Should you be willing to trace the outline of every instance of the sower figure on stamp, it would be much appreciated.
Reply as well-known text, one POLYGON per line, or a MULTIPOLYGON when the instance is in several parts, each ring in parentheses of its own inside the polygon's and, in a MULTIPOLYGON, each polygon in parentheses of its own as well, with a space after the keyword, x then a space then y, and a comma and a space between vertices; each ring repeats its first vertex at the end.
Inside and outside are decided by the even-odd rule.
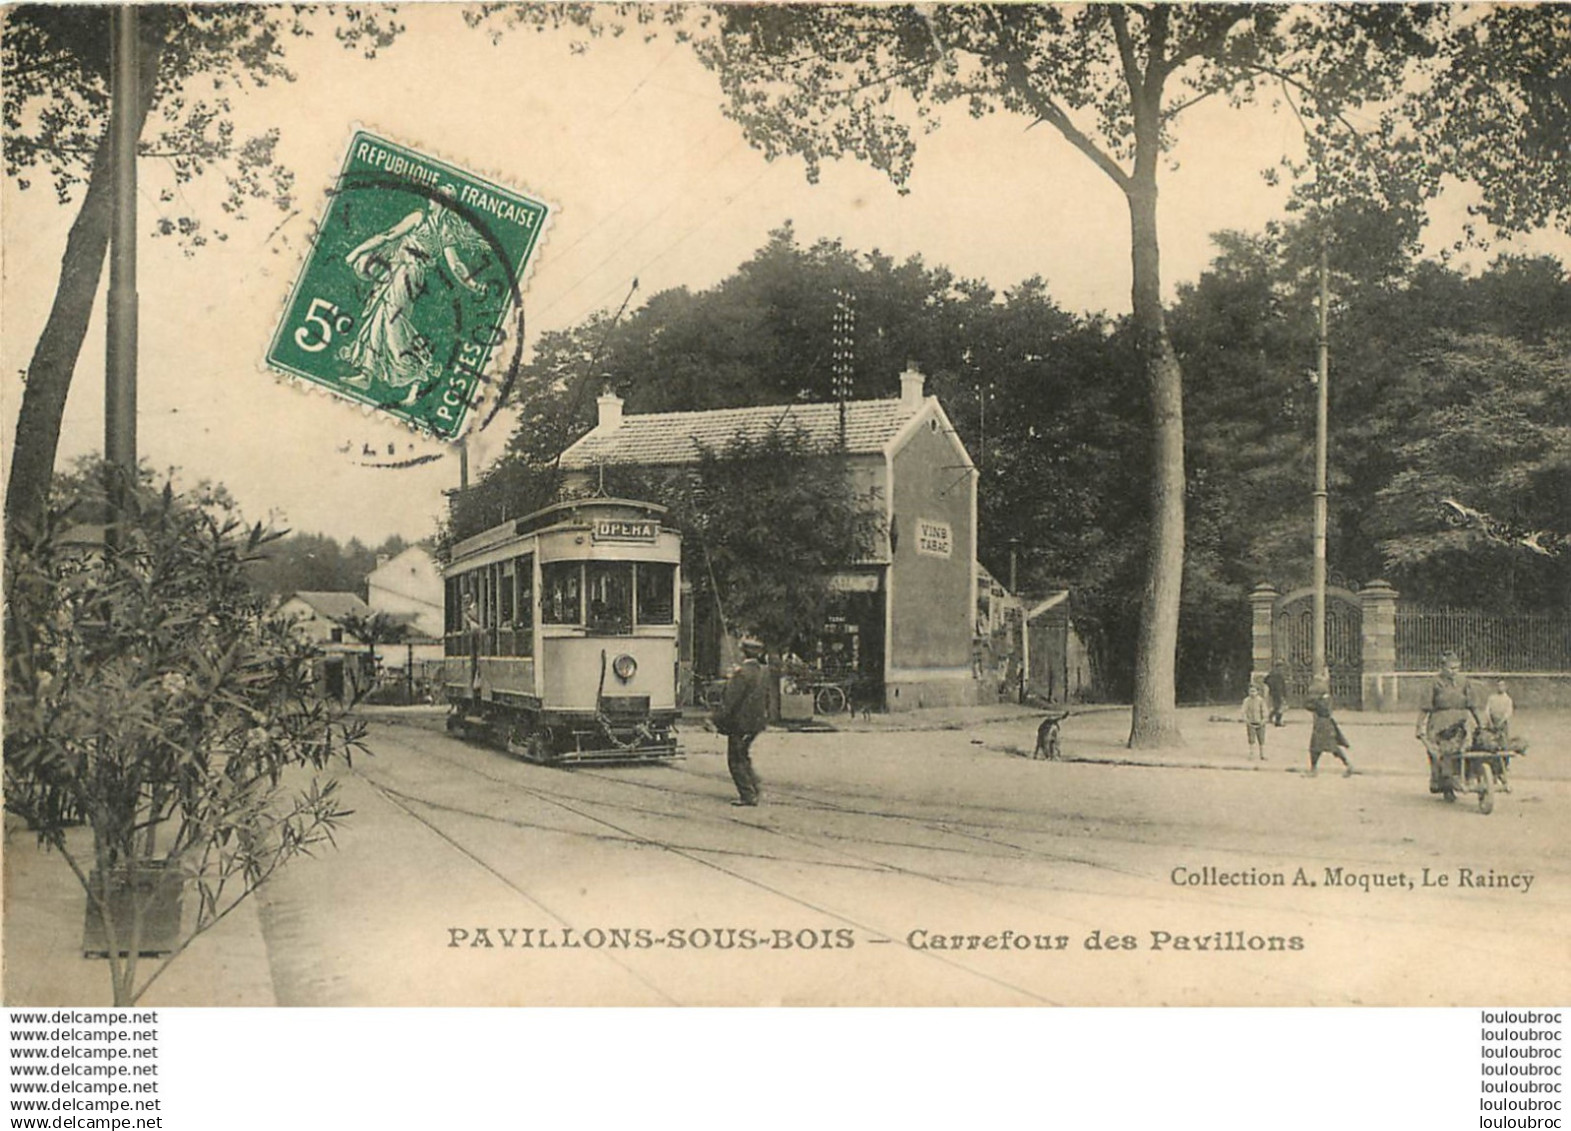
POLYGON ((416 328, 413 309, 428 289, 427 276, 436 264, 444 265, 455 280, 473 293, 484 294, 485 286, 473 278, 470 269, 459 256, 459 251, 480 252, 487 246, 468 224, 434 196, 421 211, 411 212, 391 228, 370 237, 349 252, 346 261, 357 276, 372 283, 353 342, 339 350, 339 357, 354 369, 343 383, 361 389, 370 389, 375 381, 393 390, 409 389, 404 403, 413 403, 423 384, 441 371, 428 340, 416 328))
POLYGON ((1421 703, 1416 726, 1416 735, 1425 745, 1430 767, 1430 793, 1442 793, 1446 787, 1443 758, 1467 750, 1480 725, 1473 688, 1460 674, 1461 663, 1456 651, 1447 651, 1442 655, 1440 669, 1421 703))
POLYGON ((727 736, 728 767, 739 794, 736 806, 757 806, 761 784, 751 762, 751 747, 755 737, 767 726, 767 676, 761 661, 764 651, 762 643, 751 636, 741 639, 742 661, 728 678, 721 703, 712 720, 717 731, 727 736))

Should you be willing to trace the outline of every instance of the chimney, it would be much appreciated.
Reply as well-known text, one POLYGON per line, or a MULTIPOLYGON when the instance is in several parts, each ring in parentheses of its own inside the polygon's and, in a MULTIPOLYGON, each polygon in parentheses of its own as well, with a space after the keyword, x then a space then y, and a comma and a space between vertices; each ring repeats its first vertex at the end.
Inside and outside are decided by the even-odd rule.
POLYGON ((618 430, 622 421, 624 400, 608 389, 597 399, 598 411, 597 431, 604 433, 618 430))
POLYGON ((902 407, 912 411, 920 408, 924 400, 924 389, 925 377, 913 364, 900 374, 901 385, 901 395, 900 399, 902 407))

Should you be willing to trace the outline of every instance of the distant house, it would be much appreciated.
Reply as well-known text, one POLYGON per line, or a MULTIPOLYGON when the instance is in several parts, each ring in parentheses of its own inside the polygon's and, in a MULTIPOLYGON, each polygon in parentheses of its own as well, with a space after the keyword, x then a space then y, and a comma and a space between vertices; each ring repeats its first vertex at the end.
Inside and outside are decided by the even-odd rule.
POLYGON ((440 568, 432 554, 421 546, 411 546, 398 554, 380 561, 367 578, 368 604, 374 612, 385 614, 408 626, 408 635, 402 643, 385 648, 385 662, 389 667, 402 668, 411 663, 419 670, 428 664, 440 665, 443 652, 444 613, 443 606, 444 584, 440 568))
POLYGON ((317 674, 318 690, 324 695, 344 701, 354 699, 371 687, 375 677, 375 661, 366 648, 346 626, 346 621, 373 616, 373 609, 355 593, 328 591, 298 591, 285 598, 279 605, 278 612, 294 621, 295 630, 318 645, 323 653, 317 674))
POLYGON ((815 659, 825 673, 853 675, 890 709, 976 702, 981 689, 972 660, 976 590, 976 469, 937 398, 925 395, 923 374, 910 369, 902 374, 899 398, 846 402, 843 409, 835 402, 687 412, 624 415, 622 398, 609 394, 599 397, 598 425, 563 452, 560 463, 568 492, 593 490, 596 469, 603 466, 673 467, 696 463, 701 449, 721 450, 739 436, 761 438, 778 429, 801 431, 810 443, 846 454, 854 489, 865 505, 881 513, 884 529, 871 555, 829 578, 834 600, 816 643, 815 659))
POLYGON ((345 628, 345 622, 352 618, 369 618, 373 613, 372 608, 356 594, 348 592, 328 591, 297 591, 281 601, 278 612, 295 620, 296 629, 312 640, 321 643, 354 643, 356 638, 345 628))

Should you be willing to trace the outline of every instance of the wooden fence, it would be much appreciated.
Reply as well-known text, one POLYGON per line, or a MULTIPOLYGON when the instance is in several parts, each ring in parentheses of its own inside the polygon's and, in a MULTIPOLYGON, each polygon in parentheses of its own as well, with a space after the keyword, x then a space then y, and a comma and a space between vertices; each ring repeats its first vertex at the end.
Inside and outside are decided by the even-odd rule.
POLYGON ((1468 610, 1398 608, 1396 613, 1396 666, 1399 671, 1424 671, 1436 668, 1442 653, 1453 649, 1461 658, 1464 669, 1474 672, 1571 673, 1571 614, 1491 614, 1468 610))

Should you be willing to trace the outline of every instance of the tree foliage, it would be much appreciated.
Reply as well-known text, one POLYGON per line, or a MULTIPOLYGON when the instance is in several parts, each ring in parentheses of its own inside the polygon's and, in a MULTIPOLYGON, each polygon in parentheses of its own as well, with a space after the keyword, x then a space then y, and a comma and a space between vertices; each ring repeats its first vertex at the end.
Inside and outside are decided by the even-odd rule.
MULTIPOLYGON (((1571 321, 1571 281, 1554 260, 1503 256, 1476 278, 1415 258, 1406 222, 1362 203, 1251 234, 1221 232, 1214 264, 1192 285, 1183 286, 1168 318, 1185 373, 1188 540, 1179 636, 1177 694, 1185 699, 1234 698, 1251 663, 1248 592, 1263 579, 1288 588, 1308 583, 1313 470, 1316 265, 1321 234, 1329 232, 1333 288, 1330 563, 1351 582, 1386 576, 1414 600, 1463 605, 1508 601, 1517 609, 1554 607, 1559 564, 1521 547, 1509 550, 1518 581, 1499 589, 1484 580, 1507 549, 1451 530, 1448 542, 1480 560, 1421 565, 1402 548, 1406 539, 1442 533, 1439 487, 1399 505, 1390 485, 1426 463, 1443 420, 1430 409, 1430 393, 1450 385, 1526 413, 1523 398, 1552 397, 1556 335, 1571 321), (1483 365, 1494 341, 1503 352, 1487 364, 1499 388, 1457 371, 1443 380, 1429 371, 1463 346, 1483 365)), ((1070 588, 1074 617, 1108 695, 1130 694, 1146 543, 1149 416, 1128 324, 1063 312, 1039 279, 997 294, 983 281, 957 279, 939 265, 860 254, 828 241, 803 249, 784 228, 736 273, 707 291, 659 294, 613 329, 603 315, 549 338, 525 377, 530 399, 511 451, 483 481, 495 508, 515 517, 555 499, 554 453, 593 425, 593 390, 610 386, 641 412, 829 398, 825 360, 833 349, 833 289, 856 296, 856 395, 890 395, 902 355, 923 369, 979 469, 979 557, 997 577, 1007 577, 1013 550, 1023 594, 1070 588), (705 387, 687 361, 695 349, 704 355, 701 370, 730 374, 733 380, 705 387)), ((1519 512, 1510 493, 1483 478, 1465 497, 1514 521, 1564 530, 1546 507, 1519 512)), ((1486 416, 1472 411, 1462 418, 1501 447, 1497 462, 1553 485, 1547 466, 1536 473, 1516 430, 1478 425, 1486 416)), ((1521 435, 1545 446, 1559 416, 1548 403, 1521 435)), ((639 491, 607 470, 607 490, 639 491)))
MULTIPOLYGON (((277 128, 247 136, 237 132, 232 115, 236 98, 248 89, 294 79, 285 62, 287 41, 330 28, 345 48, 373 57, 402 31, 391 8, 203 4, 139 6, 140 74, 136 77, 131 114, 143 158, 159 158, 169 177, 154 188, 153 233, 175 238, 188 253, 211 241, 227 240, 230 225, 260 206, 287 213, 294 209, 293 174, 277 160, 277 128), (222 177, 226 189, 216 217, 190 211, 181 187, 201 177, 222 177)), ((5 72, 3 149, 6 171, 23 190, 45 180, 62 204, 77 207, 50 313, 27 369, 5 504, 7 530, 15 537, 39 521, 48 497, 66 399, 99 285, 109 236, 112 196, 108 126, 111 5, 32 5, 7 8, 0 57, 5 72)))
POLYGON ((395 556, 410 545, 405 539, 395 534, 373 549, 353 538, 343 545, 330 536, 318 533, 292 533, 278 537, 260 549, 248 566, 248 577, 259 591, 271 597, 281 598, 298 591, 354 592, 366 598, 366 578, 383 558, 395 556))
POLYGON ((1369 526, 1384 561, 1412 596, 1436 603, 1500 609, 1566 607, 1571 597, 1571 431, 1571 337, 1541 347, 1490 335, 1439 333, 1432 345, 1408 361, 1400 378, 1411 410, 1409 434, 1396 453, 1400 468, 1377 492, 1370 508, 1369 526), (1459 526, 1443 502, 1450 498, 1495 520, 1495 524, 1459 526))
POLYGON ((817 638, 825 620, 831 575, 866 559, 875 549, 883 516, 864 507, 856 495, 846 459, 835 449, 820 449, 798 430, 775 429, 758 438, 739 434, 719 449, 699 449, 694 464, 676 468, 607 468, 606 486, 614 493, 653 500, 671 509, 671 520, 684 535, 683 575, 693 587, 695 606, 706 621, 712 615, 729 634, 754 633, 776 654, 817 638))
MULTIPOLYGON (((897 374, 910 363, 920 368, 979 466, 980 558, 1003 577, 1013 549, 1022 565, 1022 585, 1032 591, 1074 581, 1080 620, 1106 676, 1127 692, 1131 667, 1128 640, 1135 620, 1127 605, 1144 547, 1145 413, 1126 338, 1104 319, 1068 315, 1034 278, 1001 295, 980 281, 960 279, 940 266, 850 250, 836 240, 801 246, 787 224, 732 275, 705 292, 679 290, 658 294, 614 328, 602 314, 566 331, 547 334, 520 380, 524 412, 506 455, 469 491, 455 498, 447 537, 460 538, 553 502, 560 485, 555 455, 594 424, 594 393, 607 387, 625 398, 629 412, 672 411, 830 400, 837 289, 855 309, 853 397, 895 396, 897 374)), ((606 490, 634 490, 611 470, 607 471, 606 490)))
POLYGON ((1178 740, 1174 703, 1175 662, 1184 556, 1185 486, 1182 375, 1163 312, 1157 220, 1158 169, 1178 138, 1180 118, 1189 107, 1213 97, 1238 105, 1269 97, 1289 106, 1302 126, 1309 161, 1285 154, 1284 168, 1295 177, 1313 169, 1311 200, 1368 199, 1414 210, 1438 185, 1438 174, 1395 109, 1412 61, 1433 55, 1443 9, 1403 5, 1277 7, 1264 5, 896 5, 784 5, 727 7, 693 39, 698 56, 719 75, 727 109, 766 156, 801 155, 813 180, 825 160, 849 157, 871 164, 904 188, 916 157, 918 135, 941 124, 943 107, 955 105, 976 117, 1003 112, 1052 129, 1117 187, 1129 203, 1132 268, 1130 336, 1149 411, 1148 554, 1138 635, 1131 745, 1155 745, 1178 740))
MULTIPOLYGON (((1334 278, 1331 324, 1330 565, 1352 582, 1386 576, 1408 598, 1420 603, 1526 611, 1563 606, 1571 560, 1550 537, 1539 552, 1521 541, 1535 532, 1566 533, 1563 395, 1566 317, 1571 313, 1571 282, 1554 259, 1503 256, 1476 278, 1409 257, 1346 257, 1334 278), (1447 496, 1495 517, 1518 539, 1447 525, 1447 496)), ((1173 312, 1174 336, 1190 377, 1191 573, 1241 610, 1231 635, 1237 654, 1247 655, 1243 599, 1258 580, 1290 588, 1308 581, 1314 410, 1315 315, 1307 257, 1292 250, 1316 225, 1255 235, 1224 234, 1217 260, 1194 286, 1184 288, 1173 312)), ((1348 239, 1382 243, 1368 225, 1350 224, 1348 239)))
POLYGON ((193 938, 215 925, 292 858, 329 842, 348 812, 339 803, 333 781, 313 776, 360 747, 361 726, 345 722, 312 693, 314 650, 274 616, 246 580, 246 564, 271 536, 259 526, 244 527, 215 492, 185 496, 151 490, 146 478, 116 525, 117 543, 106 545, 94 523, 105 515, 101 469, 66 486, 35 536, 9 545, 6 573, 4 807, 27 821, 45 845, 63 854, 105 927, 115 1004, 132 1005, 193 938), (150 871, 177 878, 197 901, 170 956, 145 977, 138 970, 150 900, 137 886, 150 871), (80 821, 89 829, 86 842, 71 830, 80 821), (128 885, 135 894, 123 901, 116 892, 128 885))
POLYGON ((1451 31, 1437 64, 1432 89, 1414 103, 1420 130, 1430 142, 1430 160, 1481 190, 1481 200, 1474 210, 1497 228, 1520 231, 1546 225, 1571 231, 1571 9, 1562 4, 1522 5, 1487 5, 1451 31))

